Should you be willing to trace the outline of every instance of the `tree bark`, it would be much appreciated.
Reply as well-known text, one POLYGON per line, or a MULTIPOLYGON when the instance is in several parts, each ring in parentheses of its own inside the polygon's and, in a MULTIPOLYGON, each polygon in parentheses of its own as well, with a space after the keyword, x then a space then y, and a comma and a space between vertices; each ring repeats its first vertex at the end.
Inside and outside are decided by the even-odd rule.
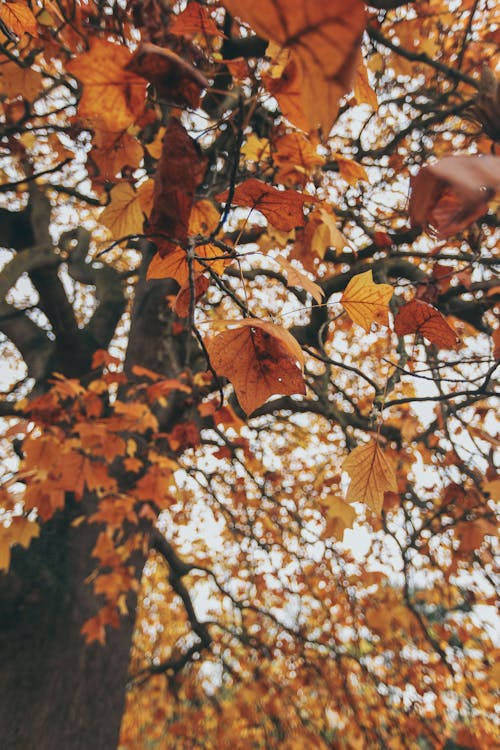
POLYGON ((84 524, 75 529, 70 523, 72 514, 67 511, 45 525, 40 538, 34 541, 27 551, 15 547, 10 574, 0 577, 0 599, 2 603, 0 619, 0 733, 2 750, 116 750, 123 710, 130 647, 134 623, 134 602, 130 601, 129 616, 122 618, 119 630, 109 630, 106 645, 86 645, 80 631, 85 620, 94 615, 99 607, 91 586, 84 582, 95 564, 90 555, 99 528, 84 524))

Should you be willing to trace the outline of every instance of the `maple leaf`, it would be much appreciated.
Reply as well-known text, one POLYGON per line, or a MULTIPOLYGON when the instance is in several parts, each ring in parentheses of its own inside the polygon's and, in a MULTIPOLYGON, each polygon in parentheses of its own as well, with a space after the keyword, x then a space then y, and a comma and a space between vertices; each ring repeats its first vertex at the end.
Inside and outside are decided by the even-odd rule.
POLYGON ((356 517, 356 513, 353 507, 341 498, 337 497, 332 497, 327 499, 326 503, 325 514, 326 522, 323 537, 334 537, 342 539, 346 529, 352 528, 356 517))
POLYGON ((289 395, 294 394, 305 394, 305 385, 301 369, 304 361, 303 354, 297 342, 287 330, 269 322, 253 319, 241 320, 238 327, 223 332, 205 342, 212 366, 217 374, 228 378, 233 386, 242 409, 248 414, 252 413, 271 396, 277 394, 289 395))
POLYGON ((446 157, 432 165, 422 168, 411 181, 411 190, 409 202, 409 212, 412 225, 429 229, 439 237, 447 238, 463 230, 487 211, 489 201, 500 192, 500 156, 477 156, 465 155, 446 157))
POLYGON ((350 87, 358 61, 359 47, 365 23, 364 4, 358 0, 341 1, 335 0, 326 3, 321 0, 308 0, 307 4, 299 0, 261 0, 250 4, 242 0, 224 0, 224 6, 232 13, 251 25, 256 32, 265 38, 272 40, 283 47, 289 48, 299 67, 301 79, 300 91, 302 108, 311 127, 321 126, 326 136, 337 116, 339 99, 350 87))
MULTIPOLYGON (((305 203, 317 201, 315 197, 302 194, 292 190, 279 190, 255 178, 250 178, 236 187, 232 200, 232 205, 243 206, 250 206, 264 215, 273 226, 280 230, 288 231, 304 223, 303 207, 305 203)), ((227 190, 215 197, 222 202, 227 200, 230 191, 227 190)))
POLYGON ((349 282, 340 300, 351 320, 361 326, 368 332, 373 322, 387 326, 389 325, 388 314, 388 305, 394 291, 392 286, 387 284, 377 284, 373 282, 372 271, 370 270, 353 276, 349 282))
POLYGON ((395 472, 392 462, 383 452, 377 440, 372 440, 368 443, 358 446, 350 453, 344 461, 342 467, 349 475, 351 480, 346 495, 346 502, 351 503, 356 501, 364 503, 376 513, 380 512, 383 506, 384 498, 384 492, 397 492, 397 484, 395 472))
POLYGON ((126 66, 126 70, 144 78, 154 85, 159 98, 179 105, 195 108, 199 105, 201 90, 208 87, 209 83, 201 73, 187 61, 171 50, 149 43, 142 42, 126 66))
POLYGON ((102 124, 111 131, 122 131, 135 122, 142 112, 144 107, 146 91, 146 83, 142 78, 126 70, 126 66, 133 54, 125 47, 103 40, 94 38, 91 42, 89 51, 81 54, 68 63, 67 70, 83 84, 83 92, 78 105, 78 113, 80 117, 87 117, 102 124))
POLYGON ((18 37, 22 37, 25 32, 33 36, 37 36, 38 28, 37 21, 32 11, 25 3, 19 2, 5 2, 0 5, 0 18, 8 28, 11 31, 18 37))
POLYGON ((402 336, 408 334, 418 334, 426 338, 432 343, 442 348, 451 349, 458 348, 459 340, 455 332, 447 322, 443 315, 433 306, 421 300, 415 299, 401 307, 395 318, 394 329, 397 334, 402 336))

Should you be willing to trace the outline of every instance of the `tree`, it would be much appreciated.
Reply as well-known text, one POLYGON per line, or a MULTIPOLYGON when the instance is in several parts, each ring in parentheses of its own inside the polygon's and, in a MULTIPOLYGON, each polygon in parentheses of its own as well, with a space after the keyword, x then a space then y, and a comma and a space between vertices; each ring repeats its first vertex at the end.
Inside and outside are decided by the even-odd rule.
POLYGON ((498 265, 500 100, 497 4, 489 0, 373 1, 268 0, 212 2, 15 0, 0 5, 2 141, 2 255, 0 325, 9 380, 0 407, 4 423, 0 537, 1 657, 0 730, 5 750, 180 748, 486 748, 495 744, 495 648, 491 635, 498 471, 495 466, 495 380, 500 352, 498 265))

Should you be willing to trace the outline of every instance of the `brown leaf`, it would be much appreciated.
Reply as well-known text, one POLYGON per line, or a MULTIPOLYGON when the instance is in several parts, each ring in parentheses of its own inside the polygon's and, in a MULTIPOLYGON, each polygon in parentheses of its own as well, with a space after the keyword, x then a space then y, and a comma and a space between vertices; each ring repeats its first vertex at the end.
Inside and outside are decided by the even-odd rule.
POLYGON ((191 285, 188 280, 180 290, 175 298, 172 308, 177 315, 181 318, 187 318, 189 314, 191 306, 191 302, 193 301, 193 306, 205 293, 209 286, 209 278, 202 274, 195 277, 193 287, 191 285))
POLYGON ((359 46, 365 23, 364 3, 359 0, 331 0, 327 2, 320 0, 261 0, 251 3, 241 0, 224 0, 224 6, 232 13, 251 25, 258 34, 290 50, 298 65, 301 79, 300 87, 302 108, 311 127, 321 126, 326 136, 337 117, 339 98, 350 89, 358 60, 359 46))
POLYGON ((422 168, 411 181, 411 191, 409 203, 410 224, 427 229, 441 238, 447 238, 463 230, 487 211, 489 201, 500 192, 500 157, 490 156, 463 155, 446 157, 432 165, 422 168))
POLYGON ((147 232, 157 247, 159 253, 163 256, 174 250, 177 244, 187 238, 189 221, 195 193, 204 176, 207 161, 197 145, 177 119, 171 118, 164 136, 162 152, 155 177, 153 206, 147 227, 147 232))
POLYGON ((271 396, 277 394, 287 395, 296 394, 305 394, 305 385, 301 369, 304 362, 303 354, 297 342, 287 330, 269 322, 253 319, 240 320, 237 328, 226 330, 206 342, 211 364, 217 374, 228 378, 233 386, 242 409, 249 414, 259 407, 271 396))
POLYGON ((173 51, 150 43, 142 43, 126 66, 126 70, 148 80, 154 87, 160 99, 182 106, 186 106, 194 108, 198 106, 202 89, 206 88, 210 85, 203 75, 196 68, 173 51))
MULTIPOLYGON (((303 205, 308 202, 313 202, 317 200, 312 196, 305 195, 292 190, 279 190, 255 178, 250 178, 236 187, 232 201, 232 205, 243 206, 250 206, 264 215, 275 228, 287 231, 304 224, 303 205)), ((215 197, 222 202, 228 199, 229 190, 227 190, 215 197)))
POLYGON ((443 315, 434 307, 420 300, 415 299, 401 307, 395 318, 394 329, 398 335, 415 334, 421 335, 440 348, 453 349, 458 348, 459 340, 455 332, 447 322, 443 315))
POLYGON ((343 470, 347 472, 351 479, 346 495, 346 502, 350 503, 356 501, 366 503, 376 514, 381 511, 384 500, 384 492, 397 492, 397 482, 394 467, 391 460, 385 456, 380 446, 376 440, 372 440, 368 443, 356 447, 343 462, 343 470))

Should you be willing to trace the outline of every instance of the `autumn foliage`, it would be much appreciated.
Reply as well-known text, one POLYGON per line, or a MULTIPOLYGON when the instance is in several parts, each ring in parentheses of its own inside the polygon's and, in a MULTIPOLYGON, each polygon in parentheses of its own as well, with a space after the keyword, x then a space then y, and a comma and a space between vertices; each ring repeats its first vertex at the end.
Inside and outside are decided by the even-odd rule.
MULTIPOLYGON (((497 375, 500 356, 499 230, 500 144, 499 9, 492 2, 317 0, 222 0, 213 2, 9 0, 0 5, 0 125, 3 149, 0 325, 6 374, 0 410, 5 471, 0 488, 0 606, 6 605, 0 623, 14 640, 18 621, 31 606, 44 613, 47 591, 63 604, 46 618, 48 639, 71 621, 77 633, 69 648, 98 660, 120 638, 123 671, 131 645, 128 679, 119 689, 119 711, 102 718, 112 728, 98 749, 333 748, 337 750, 493 748, 499 740, 495 696, 499 678, 494 608, 495 512, 499 502, 497 375)), ((75 732, 57 743, 66 750, 89 747, 75 732)), ((29 719, 7 747, 28 747, 29 719)), ((57 746, 40 736, 34 719, 32 734, 42 750, 57 746)), ((28 701, 54 699, 43 683, 28 701)), ((59 717, 70 711, 71 689, 64 705, 49 706, 59 717)), ((5 670, 18 670, 25 675, 18 655, 5 670)), ((106 689, 96 678, 92 696, 106 689)))

